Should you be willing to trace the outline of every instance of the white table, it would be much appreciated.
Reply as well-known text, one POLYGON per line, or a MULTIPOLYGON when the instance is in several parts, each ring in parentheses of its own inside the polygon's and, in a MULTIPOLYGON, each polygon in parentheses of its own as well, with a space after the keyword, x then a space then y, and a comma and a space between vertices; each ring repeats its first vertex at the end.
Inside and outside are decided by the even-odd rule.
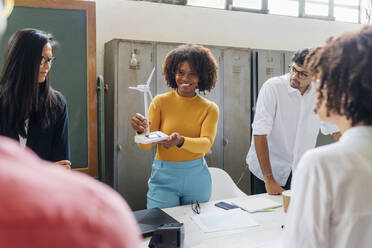
MULTIPOLYGON (((271 247, 276 248, 280 246, 280 241, 282 230, 281 226, 284 224, 284 218, 285 216, 282 207, 278 208, 271 212, 246 213, 261 225, 259 226, 246 228, 229 231, 225 231, 209 233, 204 233, 199 227, 191 218, 191 216, 196 215, 192 210, 190 205, 186 205, 177 207, 162 209, 167 213, 180 222, 184 224, 185 231, 184 248, 232 248, 267 248, 271 247)), ((201 210, 201 214, 222 211, 227 211, 214 206, 215 203, 220 201, 214 201, 200 204, 201 210)), ((267 197, 277 202, 282 203, 282 196, 274 196, 264 195, 267 197)), ((148 247, 148 245, 150 238, 146 238, 141 247, 148 247)), ((250 198, 262 197, 262 195, 251 195, 250 198)), ((227 199, 222 201, 230 203, 232 199, 227 199)))

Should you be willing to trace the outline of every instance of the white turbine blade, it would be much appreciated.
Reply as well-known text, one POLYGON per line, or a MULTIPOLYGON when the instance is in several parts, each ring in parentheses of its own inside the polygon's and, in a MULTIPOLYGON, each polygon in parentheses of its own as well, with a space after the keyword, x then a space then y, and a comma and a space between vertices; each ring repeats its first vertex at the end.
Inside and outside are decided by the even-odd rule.
POLYGON ((144 89, 140 87, 136 86, 138 87, 128 87, 129 89, 138 90, 136 91, 144 92, 144 89))
POLYGON ((155 69, 154 67, 147 81, 146 85, 149 87, 151 81, 155 70, 155 69))
POLYGON ((148 89, 147 92, 149 95, 151 100, 150 103, 152 102, 152 105, 153 103, 155 110, 156 108, 155 102, 153 102, 153 99, 150 89, 148 89))
POLYGON ((152 102, 153 98, 150 90, 147 90, 148 93, 152 102))

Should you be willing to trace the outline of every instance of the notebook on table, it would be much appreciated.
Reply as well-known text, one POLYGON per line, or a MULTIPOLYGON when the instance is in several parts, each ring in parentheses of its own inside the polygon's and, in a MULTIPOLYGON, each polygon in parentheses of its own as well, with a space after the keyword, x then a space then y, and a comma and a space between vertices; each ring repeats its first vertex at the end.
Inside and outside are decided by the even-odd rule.
POLYGON ((154 208, 150 209, 146 209, 133 212, 141 231, 143 237, 147 237, 152 235, 154 231, 156 231, 158 227, 159 227, 165 224, 178 223, 180 223, 178 221, 169 215, 159 208, 154 208))
POLYGON ((244 210, 249 212, 252 213, 257 212, 264 211, 268 209, 275 208, 282 206, 283 205, 265 197, 258 197, 256 198, 247 198, 234 200, 233 199, 232 204, 237 206, 244 210))

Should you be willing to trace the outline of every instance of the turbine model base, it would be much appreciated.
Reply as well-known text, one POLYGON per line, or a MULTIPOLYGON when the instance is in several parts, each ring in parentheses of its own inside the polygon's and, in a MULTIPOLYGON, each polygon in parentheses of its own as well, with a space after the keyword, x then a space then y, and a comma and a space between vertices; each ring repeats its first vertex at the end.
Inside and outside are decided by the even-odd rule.
POLYGON ((156 132, 152 132, 148 135, 144 134, 135 136, 135 143, 146 144, 155 143, 160 141, 165 140, 169 138, 169 136, 160 131, 154 131, 156 132))

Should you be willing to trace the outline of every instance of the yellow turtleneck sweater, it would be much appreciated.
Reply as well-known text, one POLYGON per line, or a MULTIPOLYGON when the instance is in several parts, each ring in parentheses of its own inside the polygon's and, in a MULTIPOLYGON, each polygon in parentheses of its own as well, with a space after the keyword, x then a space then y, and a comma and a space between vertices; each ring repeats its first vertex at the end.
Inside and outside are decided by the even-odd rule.
MULTIPOLYGON (((170 136, 173 132, 177 132, 184 137, 184 144, 179 148, 176 146, 167 149, 160 145, 157 146, 156 159, 167 161, 189 161, 203 157, 205 153, 209 151, 213 144, 216 135, 219 112, 218 107, 216 104, 197 94, 193 97, 182 97, 175 90, 167 93, 156 96, 151 104, 149 109, 150 131, 161 131, 170 136)), ((154 144, 138 144, 144 150, 149 150, 154 144)))

